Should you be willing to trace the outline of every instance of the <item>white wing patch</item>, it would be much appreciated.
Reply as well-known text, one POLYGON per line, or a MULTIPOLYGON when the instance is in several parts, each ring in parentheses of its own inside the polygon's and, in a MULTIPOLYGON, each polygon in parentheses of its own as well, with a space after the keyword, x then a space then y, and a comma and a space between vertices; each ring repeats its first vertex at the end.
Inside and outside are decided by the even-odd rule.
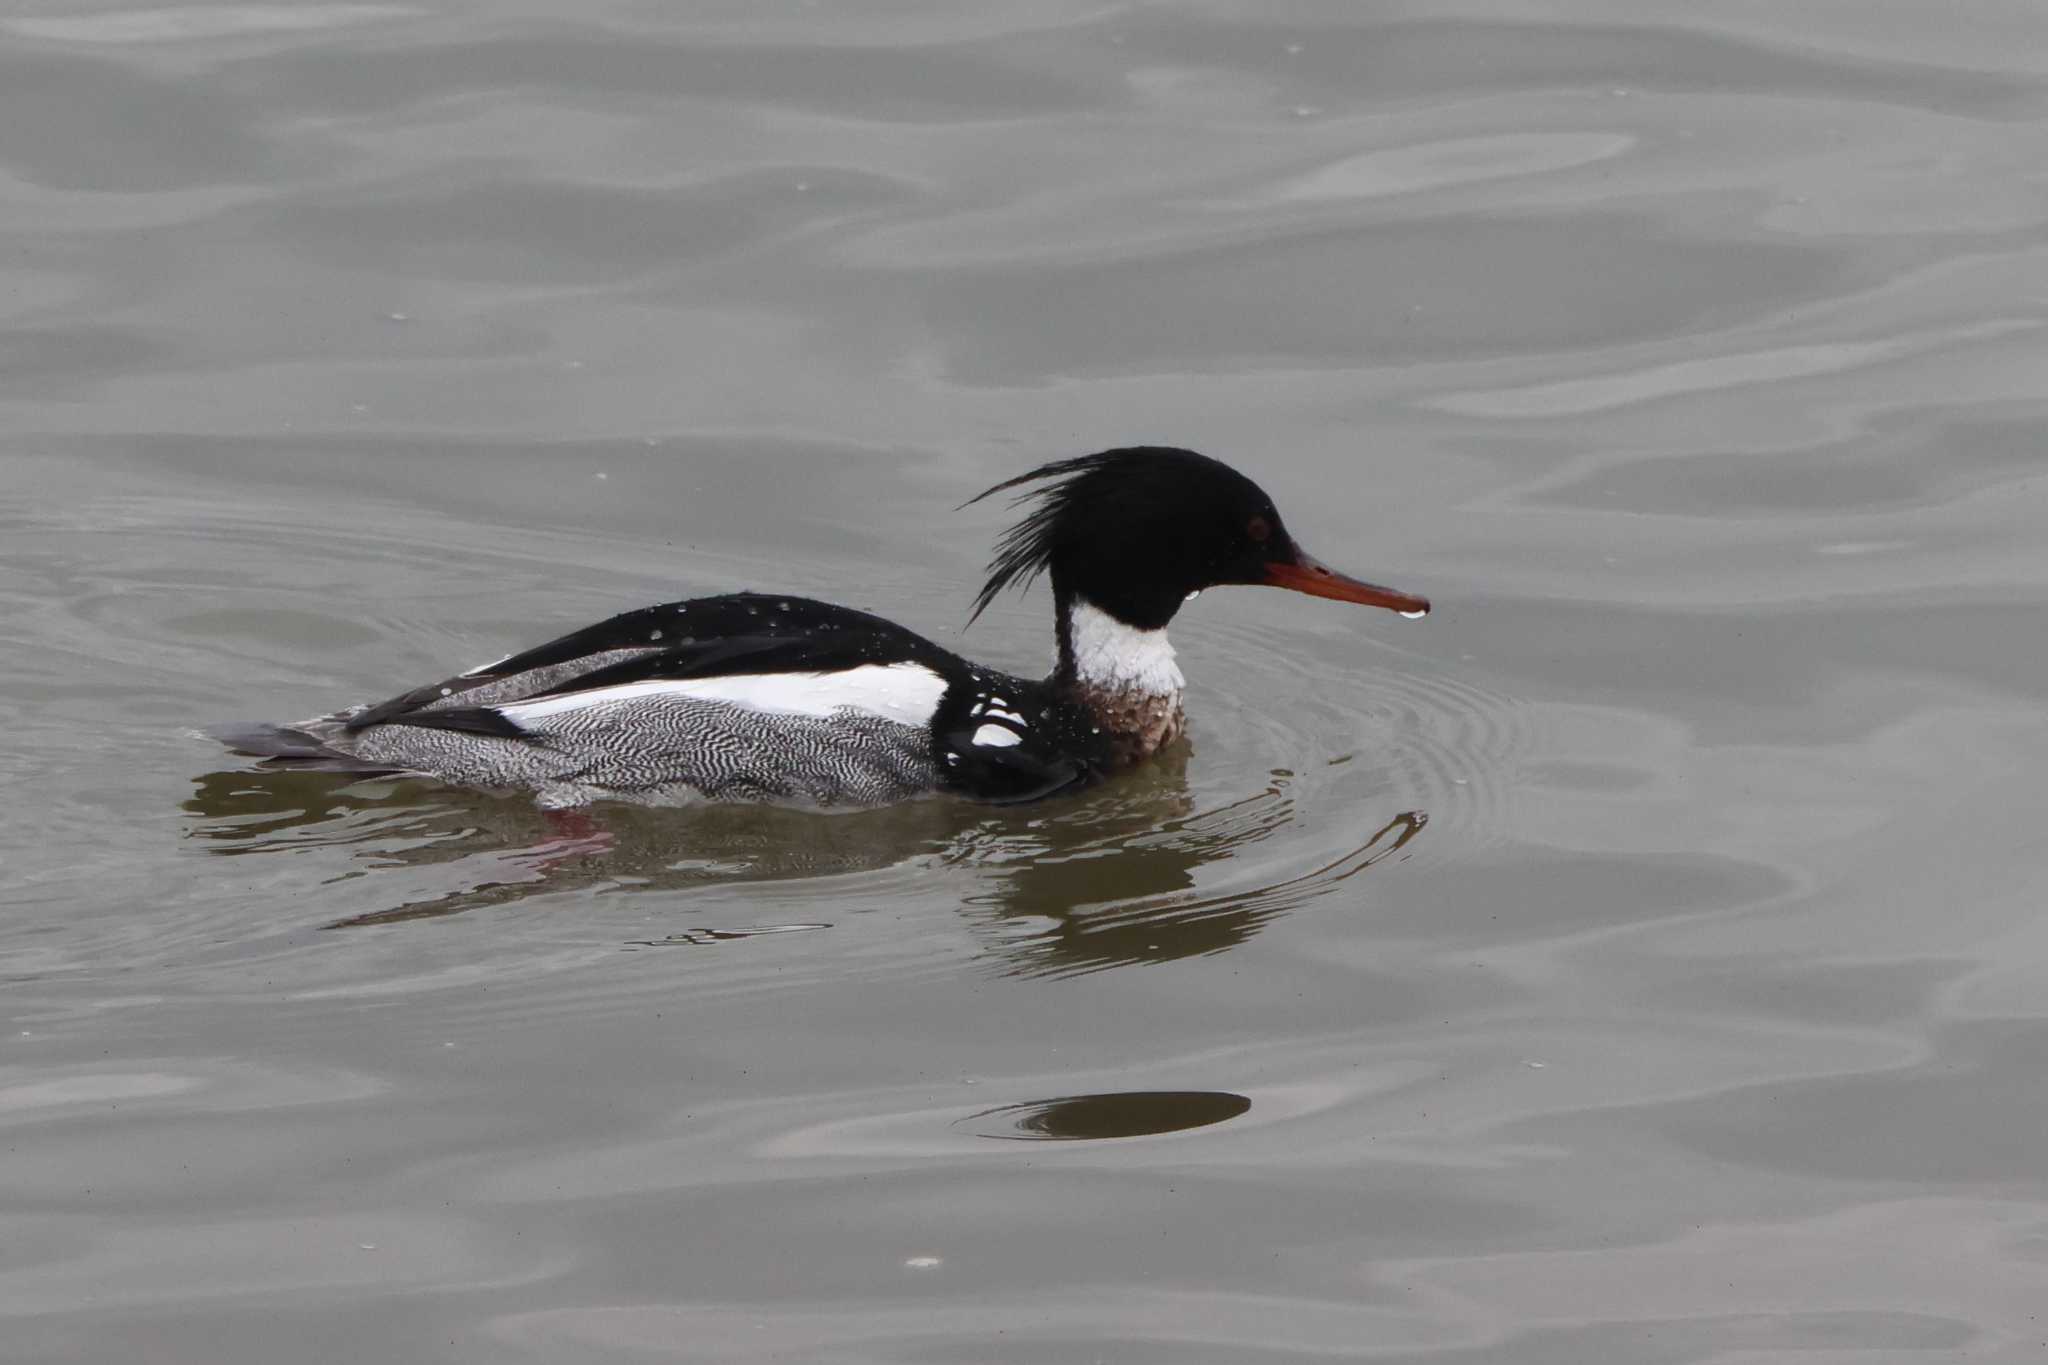
POLYGON ((653 679, 499 706, 504 717, 522 726, 573 710, 642 698, 668 697, 724 702, 760 712, 826 718, 846 710, 912 726, 927 726, 947 688, 945 680, 921 664, 863 665, 833 672, 739 674, 690 679, 653 679))
POLYGON ((971 738, 971 744, 980 747, 1007 747, 1021 744, 1021 736, 1013 730, 997 724, 984 724, 977 729, 971 738))

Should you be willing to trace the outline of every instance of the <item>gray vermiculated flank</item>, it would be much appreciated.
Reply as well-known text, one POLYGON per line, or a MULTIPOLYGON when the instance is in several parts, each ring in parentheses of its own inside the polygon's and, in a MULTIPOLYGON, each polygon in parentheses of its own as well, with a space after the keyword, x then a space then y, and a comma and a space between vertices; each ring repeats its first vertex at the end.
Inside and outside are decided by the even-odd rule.
POLYGON ((761 712, 725 702, 661 694, 595 702, 527 724, 528 741, 400 725, 381 725, 328 739, 338 750, 477 788, 533 789, 543 807, 565 807, 602 799, 661 805, 698 801, 773 801, 822 805, 877 805, 932 791, 940 782, 927 730, 845 710, 827 718, 761 712))

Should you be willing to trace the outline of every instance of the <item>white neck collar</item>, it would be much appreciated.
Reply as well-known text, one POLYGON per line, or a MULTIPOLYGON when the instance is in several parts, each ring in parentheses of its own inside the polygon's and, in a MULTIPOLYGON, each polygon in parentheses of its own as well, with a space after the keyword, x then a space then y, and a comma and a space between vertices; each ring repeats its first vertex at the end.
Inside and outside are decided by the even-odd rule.
POLYGON ((1148 695, 1179 697, 1185 682, 1164 628, 1145 630, 1127 625, 1077 595, 1073 600, 1068 624, 1076 681, 1088 687, 1113 691, 1133 691, 1148 695))

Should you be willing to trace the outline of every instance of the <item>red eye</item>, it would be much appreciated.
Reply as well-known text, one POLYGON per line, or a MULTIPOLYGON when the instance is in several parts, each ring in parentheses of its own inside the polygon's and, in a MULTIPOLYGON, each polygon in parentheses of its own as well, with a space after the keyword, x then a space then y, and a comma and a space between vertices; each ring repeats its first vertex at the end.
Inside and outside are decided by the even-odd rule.
POLYGON ((1267 519, 1262 516, 1255 516, 1247 525, 1247 534, 1254 543, 1264 543, 1270 538, 1271 528, 1267 519))

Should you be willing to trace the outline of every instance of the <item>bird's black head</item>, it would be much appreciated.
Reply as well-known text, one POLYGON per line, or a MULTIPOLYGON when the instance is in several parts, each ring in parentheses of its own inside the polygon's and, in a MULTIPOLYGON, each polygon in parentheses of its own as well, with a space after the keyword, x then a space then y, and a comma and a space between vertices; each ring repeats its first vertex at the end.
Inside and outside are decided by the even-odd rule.
POLYGON ((973 612, 977 617, 1004 588, 1049 572, 1057 602, 1065 607, 1078 595, 1133 628, 1164 628, 1191 593, 1223 584, 1267 584, 1417 615, 1430 609, 1426 600, 1349 578, 1321 564, 1294 543, 1271 500, 1256 484, 1226 465, 1191 451, 1167 447, 1135 447, 1053 462, 994 486, 971 501, 1030 484, 1016 501, 1030 510, 1001 538, 973 612))

